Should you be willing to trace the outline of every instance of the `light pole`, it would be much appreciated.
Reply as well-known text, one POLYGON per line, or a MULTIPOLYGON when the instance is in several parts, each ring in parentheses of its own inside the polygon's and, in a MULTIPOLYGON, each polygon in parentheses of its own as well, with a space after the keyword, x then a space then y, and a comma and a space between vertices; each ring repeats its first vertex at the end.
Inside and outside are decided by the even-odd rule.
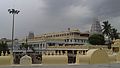
POLYGON ((13 51, 13 47, 14 43, 13 45, 14 39, 14 18, 15 14, 17 14, 21 11, 13 9, 8 9, 8 12, 13 15, 13 18, 12 23, 13 21, 12 26, 12 53, 13 51))

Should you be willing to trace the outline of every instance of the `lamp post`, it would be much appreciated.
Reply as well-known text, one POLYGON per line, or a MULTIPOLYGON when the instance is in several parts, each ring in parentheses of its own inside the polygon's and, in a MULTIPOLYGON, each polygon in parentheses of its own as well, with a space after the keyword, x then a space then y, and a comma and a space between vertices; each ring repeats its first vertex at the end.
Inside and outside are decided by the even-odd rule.
POLYGON ((111 49, 111 46, 112 42, 110 38, 111 37, 106 37, 106 43, 108 47, 108 49, 111 49))
POLYGON ((111 45, 112 43, 110 39, 108 41, 108 49, 111 49, 111 45))
POLYGON ((13 45, 14 39, 14 18, 15 14, 17 14, 21 11, 13 9, 8 9, 8 12, 13 15, 13 18, 12 23, 13 21, 12 26, 12 50, 13 52, 13 47, 14 43, 13 45))

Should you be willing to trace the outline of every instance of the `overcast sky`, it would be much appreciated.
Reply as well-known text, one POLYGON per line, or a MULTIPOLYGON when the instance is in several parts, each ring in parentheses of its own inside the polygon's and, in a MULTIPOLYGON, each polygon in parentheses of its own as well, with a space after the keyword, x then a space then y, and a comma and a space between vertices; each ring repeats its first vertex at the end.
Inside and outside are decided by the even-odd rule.
POLYGON ((93 22, 94 22, 94 18, 98 18, 100 21, 107 20, 116 28, 120 31, 120 0, 0 0, 0 38, 6 37, 7 38, 11 38, 11 33, 12 19, 12 15, 8 13, 7 9, 14 8, 20 10, 20 13, 17 15, 15 15, 15 38, 19 38, 24 37, 31 31, 35 33, 37 35, 44 33, 53 32, 57 32, 67 30, 67 28, 77 28, 81 30, 79 31, 86 31, 90 30, 90 27, 93 22))

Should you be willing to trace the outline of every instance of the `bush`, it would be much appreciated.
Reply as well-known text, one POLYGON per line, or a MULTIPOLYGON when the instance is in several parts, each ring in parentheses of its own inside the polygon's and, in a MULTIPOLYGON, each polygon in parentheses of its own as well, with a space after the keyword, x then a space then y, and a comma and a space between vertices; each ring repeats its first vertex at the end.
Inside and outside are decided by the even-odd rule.
POLYGON ((88 39, 88 42, 93 45, 104 45, 105 41, 104 36, 101 34, 95 34, 91 35, 88 39))

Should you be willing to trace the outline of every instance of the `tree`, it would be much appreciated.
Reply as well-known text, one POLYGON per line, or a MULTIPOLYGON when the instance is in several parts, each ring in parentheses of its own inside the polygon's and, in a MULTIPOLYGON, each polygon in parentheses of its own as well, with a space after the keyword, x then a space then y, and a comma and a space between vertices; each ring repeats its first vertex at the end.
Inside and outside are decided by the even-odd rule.
POLYGON ((104 36, 107 36, 109 40, 112 39, 110 40, 116 39, 120 38, 119 37, 117 30, 118 29, 113 28, 111 25, 111 23, 110 25, 108 21, 104 21, 102 27, 103 25, 103 29, 102 29, 104 36))
POLYGON ((112 28, 111 31, 110 35, 111 39, 111 40, 116 39, 120 38, 119 37, 117 30, 118 29, 112 28))
POLYGON ((111 25, 111 23, 110 25, 108 21, 104 21, 102 27, 103 27, 102 31, 104 35, 109 37, 110 39, 111 27, 112 29, 111 25))
POLYGON ((105 42, 104 36, 100 34, 95 34, 91 35, 88 39, 89 43, 93 45, 103 45, 105 42))
POLYGON ((102 27, 103 27, 102 31, 104 35, 104 37, 107 37, 109 39, 107 40, 106 41, 105 43, 108 45, 108 49, 111 49, 111 27, 112 29, 111 23, 110 25, 108 21, 104 21, 102 27))
POLYGON ((114 39, 118 39, 119 37, 117 30, 118 29, 116 29, 111 26, 111 23, 110 25, 108 21, 104 21, 102 27, 103 25, 103 29, 102 30, 105 37, 108 37, 108 40, 106 40, 106 44, 108 45, 108 49, 111 49, 112 40, 114 39))
POLYGON ((0 46, 0 53, 1 55, 2 50, 5 55, 6 51, 8 52, 9 51, 8 47, 7 42, 1 41, 0 46))
POLYGON ((35 49, 31 46, 33 45, 28 44, 27 39, 26 37, 26 43, 21 43, 23 44, 19 47, 22 48, 20 49, 25 48, 27 54, 27 51, 29 47, 34 53, 35 51, 35 49))

